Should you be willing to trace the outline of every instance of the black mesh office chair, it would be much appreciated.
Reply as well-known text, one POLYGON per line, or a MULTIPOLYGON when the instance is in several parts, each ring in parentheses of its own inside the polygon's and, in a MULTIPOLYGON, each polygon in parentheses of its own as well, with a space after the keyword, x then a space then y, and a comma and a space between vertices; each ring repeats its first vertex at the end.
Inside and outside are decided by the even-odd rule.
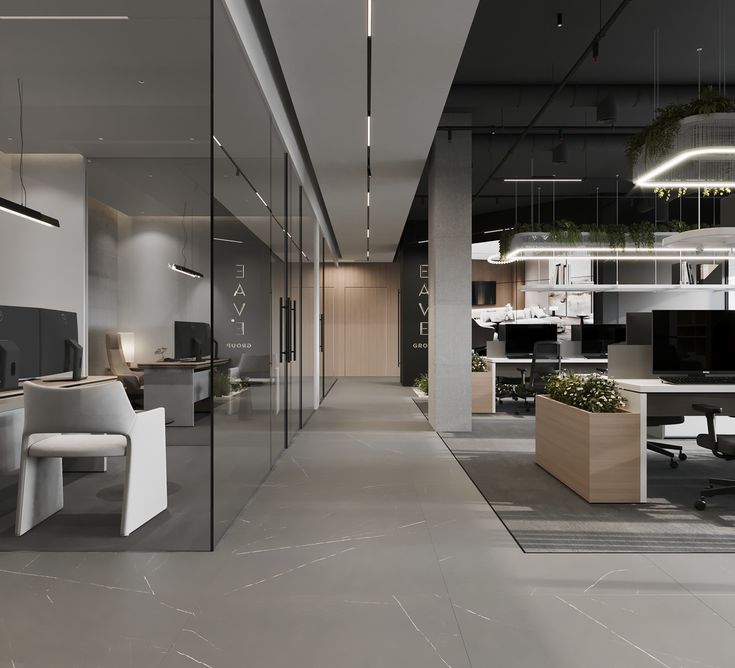
MULTIPOLYGON (((722 407, 705 404, 693 404, 692 408, 696 411, 706 414, 708 432, 704 434, 699 434, 696 440, 698 445, 711 451, 718 458, 729 461, 735 459, 735 435, 716 435, 714 416, 722 413, 722 407)), ((705 510, 707 506, 705 499, 709 497, 730 494, 735 495, 735 480, 727 479, 711 478, 707 489, 700 491, 700 498, 694 503, 696 510, 705 510)))
POLYGON ((530 374, 523 368, 517 368, 521 373, 521 382, 516 388, 517 397, 523 399, 526 405, 526 410, 530 413, 530 405, 527 399, 535 399, 536 394, 545 392, 546 380, 550 375, 561 372, 561 350, 560 343, 556 341, 539 341, 534 343, 530 374))
POLYGON ((472 322, 472 347, 475 352, 480 355, 485 355, 487 351, 487 340, 493 340, 495 336, 495 329, 491 327, 484 327, 479 324, 473 319, 472 322))
MULTIPOLYGON (((678 468, 678 462, 675 456, 677 456, 679 461, 683 461, 687 459, 687 455, 683 452, 682 446, 672 444, 662 443, 659 441, 647 441, 647 449, 670 458, 670 468, 678 468)), ((647 427, 659 427, 669 425, 681 424, 684 423, 684 417, 653 417, 647 417, 647 427)))

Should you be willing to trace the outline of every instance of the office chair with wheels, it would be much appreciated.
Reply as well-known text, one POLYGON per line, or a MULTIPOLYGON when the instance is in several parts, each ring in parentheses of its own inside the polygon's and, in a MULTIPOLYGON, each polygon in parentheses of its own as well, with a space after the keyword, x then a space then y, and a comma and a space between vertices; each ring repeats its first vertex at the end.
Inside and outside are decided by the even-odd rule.
MULTIPOLYGON (((678 462, 675 456, 681 461, 685 461, 688 457, 683 451, 682 446, 662 443, 658 441, 647 441, 647 449, 670 458, 670 468, 678 468, 678 462)), ((647 427, 659 427, 669 425, 681 424, 685 421, 683 416, 679 417, 647 417, 647 427)))
POLYGON ((516 388, 516 396, 524 400, 527 412, 530 412, 530 405, 527 399, 535 399, 536 394, 544 392, 546 387, 546 377, 561 371, 561 347, 558 341, 536 341, 534 345, 530 373, 523 368, 518 368, 521 374, 521 382, 516 388))
MULTIPOLYGON (((722 413, 722 407, 705 404, 693 404, 691 408, 706 415, 708 432, 704 434, 699 434, 696 440, 698 445, 711 451, 716 457, 729 461, 735 459, 735 435, 716 435, 714 416, 722 413)), ((711 478, 707 489, 701 491, 699 500, 694 503, 696 510, 705 510, 707 506, 705 499, 709 497, 730 494, 735 495, 735 480, 727 479, 711 478)))

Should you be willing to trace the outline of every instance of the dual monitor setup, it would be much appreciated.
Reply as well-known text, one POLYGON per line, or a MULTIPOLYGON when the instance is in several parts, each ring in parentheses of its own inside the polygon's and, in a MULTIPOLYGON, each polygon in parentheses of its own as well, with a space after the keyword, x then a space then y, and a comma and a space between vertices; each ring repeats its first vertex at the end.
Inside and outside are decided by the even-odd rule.
MULTIPOLYGON (((557 324, 507 324, 501 327, 501 335, 504 339, 506 356, 510 358, 526 358, 532 356, 535 343, 541 341, 557 341, 557 324)), ((615 324, 585 324, 580 326, 581 334, 581 351, 583 356, 591 358, 603 358, 607 356, 608 345, 625 342, 626 338, 626 326, 615 324)))
POLYGON ((0 390, 16 389, 20 380, 71 372, 73 380, 81 380, 83 347, 78 343, 77 313, 72 312, 38 308, 11 306, 0 306, 0 390))

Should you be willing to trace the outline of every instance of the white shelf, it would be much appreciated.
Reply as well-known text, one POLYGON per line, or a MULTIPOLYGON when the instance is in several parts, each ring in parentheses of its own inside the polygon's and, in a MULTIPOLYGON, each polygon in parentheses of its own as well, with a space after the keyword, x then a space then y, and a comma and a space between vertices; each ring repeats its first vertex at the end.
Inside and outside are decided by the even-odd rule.
POLYGON ((677 284, 580 284, 526 284, 520 287, 522 292, 633 292, 633 293, 682 291, 693 292, 716 292, 735 291, 735 284, 728 285, 716 284, 718 285, 687 284, 683 285, 677 284))

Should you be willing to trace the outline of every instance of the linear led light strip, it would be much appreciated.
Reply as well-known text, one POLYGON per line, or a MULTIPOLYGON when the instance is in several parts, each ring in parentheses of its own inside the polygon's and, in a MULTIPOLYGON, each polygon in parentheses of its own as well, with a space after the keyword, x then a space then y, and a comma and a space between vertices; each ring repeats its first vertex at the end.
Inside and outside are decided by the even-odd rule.
POLYGON ((128 20, 130 16, 118 15, 39 15, 35 16, 25 15, 17 15, 15 16, 0 16, 0 20, 128 20))
POLYGON ((689 160, 700 157, 730 155, 735 157, 735 146, 715 146, 711 147, 684 150, 638 178, 635 182, 638 187, 655 188, 687 188, 691 187, 720 188, 735 188, 735 182, 711 181, 655 181, 656 177, 673 168, 689 160))
POLYGON ((510 252, 508 257, 513 257, 523 253, 551 253, 555 252, 572 253, 578 252, 583 253, 608 253, 612 252, 627 253, 667 253, 672 254, 686 252, 694 253, 702 251, 720 252, 727 253, 730 249, 685 247, 679 248, 667 248, 663 247, 645 248, 626 247, 626 248, 603 247, 561 247, 547 248, 541 247, 529 247, 515 250, 510 252))
POLYGON ((580 178, 532 178, 507 178, 503 179, 504 182, 513 183, 520 183, 527 182, 531 183, 542 182, 573 182, 577 183, 583 180, 580 178))
POLYGON ((0 197, 0 210, 42 225, 59 228, 60 226, 59 220, 46 215, 28 207, 0 197))
POLYGON ((658 256, 642 256, 638 255, 626 256, 614 255, 597 255, 588 257, 580 256, 558 255, 540 255, 528 257, 520 256, 507 257, 505 261, 540 260, 579 260, 583 259, 598 260, 635 261, 645 261, 664 260, 668 261, 711 260, 713 261, 735 259, 729 255, 680 255, 658 256))

